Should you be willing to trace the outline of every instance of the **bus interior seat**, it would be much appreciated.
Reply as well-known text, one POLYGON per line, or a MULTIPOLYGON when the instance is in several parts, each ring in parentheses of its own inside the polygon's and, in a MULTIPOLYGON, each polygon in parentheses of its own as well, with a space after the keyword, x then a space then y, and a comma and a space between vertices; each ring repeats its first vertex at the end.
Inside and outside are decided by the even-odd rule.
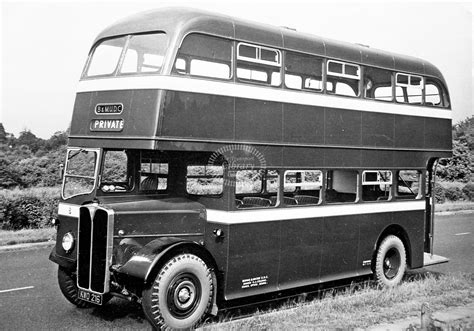
POLYGON ((141 190, 145 191, 156 190, 158 189, 158 176, 154 175, 150 175, 144 179, 141 183, 140 186, 141 190))
POLYGON ((243 197, 242 200, 244 205, 249 205, 266 207, 271 206, 271 200, 269 199, 258 197, 243 197))
POLYGON ((319 203, 319 197, 308 195, 295 195, 294 198, 297 202, 298 205, 317 204, 319 203))
MULTIPOLYGON (((285 205, 297 205, 298 203, 296 199, 291 197, 284 196, 283 200, 285 205)), ((277 201, 277 196, 271 196, 270 199, 272 203, 271 206, 275 206, 277 201)))
POLYGON ((284 197, 284 203, 287 205, 298 205, 298 203, 297 199, 290 197, 284 197))

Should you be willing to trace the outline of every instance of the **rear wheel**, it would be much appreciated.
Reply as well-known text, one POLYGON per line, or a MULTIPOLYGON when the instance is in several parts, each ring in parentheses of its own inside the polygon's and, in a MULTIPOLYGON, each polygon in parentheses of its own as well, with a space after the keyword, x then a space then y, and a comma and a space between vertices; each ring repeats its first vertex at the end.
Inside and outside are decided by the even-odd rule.
POLYGON ((58 271, 58 281, 60 289, 63 294, 68 301, 80 308, 88 308, 93 306, 93 304, 89 303, 78 298, 78 290, 76 282, 76 278, 74 274, 59 266, 58 271))
POLYGON ((378 284, 384 287, 394 287, 400 283, 406 270, 406 253, 405 248, 401 240, 397 236, 389 235, 381 242, 377 251, 375 270, 375 276, 378 284))
POLYGON ((144 312, 152 326, 158 329, 189 329, 200 323, 209 312, 212 304, 213 294, 214 290, 212 272, 207 266, 204 261, 195 255, 191 254, 181 254, 176 256, 166 263, 161 269, 153 282, 143 291, 142 300, 142 305, 144 312))

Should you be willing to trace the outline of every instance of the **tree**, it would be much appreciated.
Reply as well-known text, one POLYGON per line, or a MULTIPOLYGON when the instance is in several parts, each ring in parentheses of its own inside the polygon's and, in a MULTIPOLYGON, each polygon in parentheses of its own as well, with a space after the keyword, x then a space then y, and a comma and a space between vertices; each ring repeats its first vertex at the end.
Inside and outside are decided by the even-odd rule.
POLYGON ((453 140, 457 140, 463 143, 466 143, 470 151, 474 153, 474 115, 454 125, 453 126, 453 140))
POLYGON ((2 123, 0 123, 0 146, 5 145, 7 142, 7 137, 4 127, 2 123))
POLYGON ((469 181, 474 174, 474 156, 470 150, 466 142, 462 142, 458 140, 453 140, 453 157, 448 159, 441 159, 438 168, 437 175, 443 179, 450 181, 458 181, 465 182, 469 181))
POLYGON ((66 145, 68 140, 68 134, 64 131, 57 131, 46 141, 45 146, 47 150, 56 150, 62 146, 66 145))
POLYGON ((23 145, 28 146, 31 151, 31 152, 36 153, 44 144, 43 140, 41 138, 37 138, 30 130, 24 129, 26 130, 21 131, 17 140, 18 145, 23 145))

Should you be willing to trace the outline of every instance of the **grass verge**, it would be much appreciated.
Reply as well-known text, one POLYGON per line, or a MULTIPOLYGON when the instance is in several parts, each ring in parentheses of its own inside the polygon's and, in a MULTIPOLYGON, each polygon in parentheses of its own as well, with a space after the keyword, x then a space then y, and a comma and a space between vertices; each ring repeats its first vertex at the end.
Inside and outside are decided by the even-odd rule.
POLYGON ((0 230, 0 246, 20 244, 24 243, 28 243, 43 242, 55 239, 56 229, 53 227, 46 227, 48 228, 34 229, 25 229, 16 231, 0 230))
POLYGON ((459 274, 437 275, 429 273, 417 274, 408 276, 400 286, 394 289, 379 289, 369 283, 355 290, 351 286, 342 291, 325 293, 322 298, 309 302, 288 304, 271 311, 257 312, 254 317, 223 324, 224 320, 219 323, 204 326, 204 330, 286 330, 309 329, 313 330, 367 328, 377 324, 393 322, 402 319, 420 316, 420 310, 423 303, 427 303, 432 311, 442 310, 448 307, 462 306, 474 302, 474 274, 459 274))
POLYGON ((449 201, 442 204, 437 204, 435 207, 435 211, 438 212, 451 212, 469 210, 474 211, 474 201, 459 201, 451 202, 453 201, 449 201))

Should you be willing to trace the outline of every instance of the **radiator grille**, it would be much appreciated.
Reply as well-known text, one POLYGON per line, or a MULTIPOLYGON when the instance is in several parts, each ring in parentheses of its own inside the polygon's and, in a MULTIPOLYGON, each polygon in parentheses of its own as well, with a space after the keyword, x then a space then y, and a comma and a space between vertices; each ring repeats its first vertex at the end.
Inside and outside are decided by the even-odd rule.
POLYGON ((92 207, 81 207, 80 210, 78 230, 78 237, 77 282, 79 287, 83 289, 99 293, 104 293, 108 291, 109 273, 108 257, 110 253, 109 243, 112 241, 109 235, 112 229, 111 217, 105 210, 92 207))

